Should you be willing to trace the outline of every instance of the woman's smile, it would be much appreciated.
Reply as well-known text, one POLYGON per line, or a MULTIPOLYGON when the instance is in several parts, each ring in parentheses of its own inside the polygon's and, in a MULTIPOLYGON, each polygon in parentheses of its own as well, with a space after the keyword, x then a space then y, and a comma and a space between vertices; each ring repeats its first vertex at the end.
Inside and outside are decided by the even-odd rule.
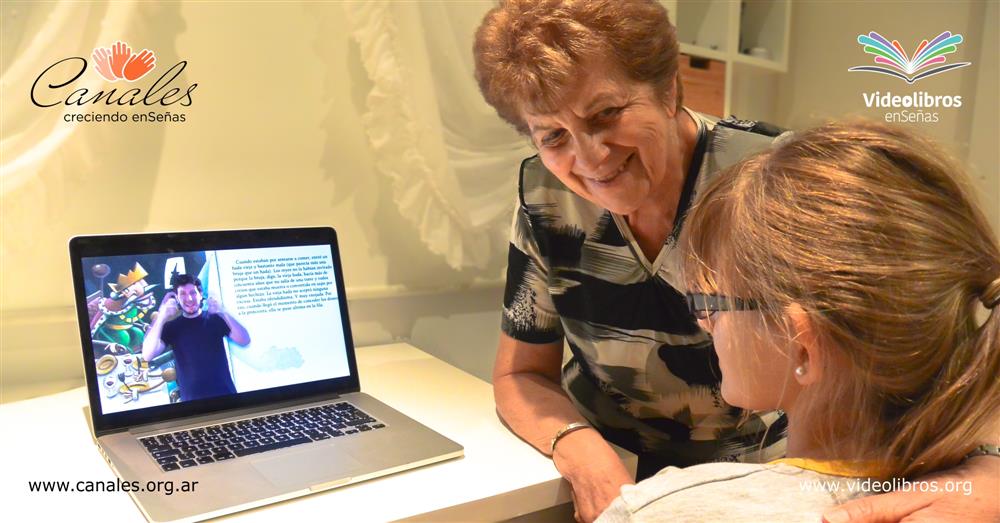
POLYGON ((621 163, 619 167, 609 174, 600 178, 584 177, 588 182, 593 184, 600 188, 609 187, 613 185, 620 179, 622 174, 626 173, 630 167, 630 163, 635 156, 634 152, 626 158, 624 162, 621 163))

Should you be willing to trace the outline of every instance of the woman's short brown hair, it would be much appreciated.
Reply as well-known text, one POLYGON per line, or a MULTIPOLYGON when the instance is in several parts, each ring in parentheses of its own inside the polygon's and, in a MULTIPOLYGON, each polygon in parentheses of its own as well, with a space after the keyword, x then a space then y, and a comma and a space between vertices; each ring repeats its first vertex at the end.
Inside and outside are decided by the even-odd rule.
MULTIPOLYGON (((581 63, 589 59, 608 58, 632 81, 648 83, 665 99, 674 86, 678 65, 678 46, 675 29, 670 22, 665 8, 654 0, 502 0, 499 5, 487 13, 475 35, 474 52, 477 80, 485 100, 495 108, 501 117, 523 133, 529 132, 521 112, 548 113, 558 110, 566 90, 581 73, 581 63)), ((681 92, 677 81, 676 108, 681 108, 681 92)))

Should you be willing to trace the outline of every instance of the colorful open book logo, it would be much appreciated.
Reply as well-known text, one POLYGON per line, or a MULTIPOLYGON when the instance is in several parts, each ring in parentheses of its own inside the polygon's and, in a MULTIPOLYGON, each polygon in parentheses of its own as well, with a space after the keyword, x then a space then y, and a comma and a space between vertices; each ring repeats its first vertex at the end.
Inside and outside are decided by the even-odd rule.
POLYGON ((866 54, 873 55, 876 66, 858 66, 847 69, 852 72, 873 72, 896 77, 912 84, 921 79, 970 65, 972 62, 960 62, 943 65, 947 60, 946 55, 956 52, 958 44, 963 42, 962 35, 945 31, 929 42, 925 39, 921 42, 910 57, 896 39, 890 42, 874 30, 867 35, 858 35, 858 43, 862 45, 866 54))
POLYGON ((96 71, 105 79, 111 82, 122 80, 133 82, 143 77, 155 67, 155 54, 148 49, 144 49, 138 53, 133 53, 129 45, 119 40, 110 47, 98 47, 93 50, 92 57, 94 61, 96 71))

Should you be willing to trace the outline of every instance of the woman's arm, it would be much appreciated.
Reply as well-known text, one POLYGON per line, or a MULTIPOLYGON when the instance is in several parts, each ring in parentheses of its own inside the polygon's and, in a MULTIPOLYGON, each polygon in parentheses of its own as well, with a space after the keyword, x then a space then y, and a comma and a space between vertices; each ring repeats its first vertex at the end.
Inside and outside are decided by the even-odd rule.
POLYGON ((973 458, 953 469, 915 479, 922 485, 937 485, 938 492, 921 492, 920 488, 861 498, 827 511, 823 516, 824 523, 895 523, 900 521, 913 522, 991 522, 1000 521, 1000 499, 997 495, 1000 490, 1000 458, 989 456, 973 458))
MULTIPOLYGON (((493 383, 496 406, 499 416, 515 434, 545 455, 549 455, 552 439, 560 429, 573 422, 585 422, 559 384, 562 358, 562 341, 546 344, 533 344, 521 342, 501 332, 493 375, 493 383)), ((552 456, 558 470, 571 483, 578 519, 589 522, 596 518, 619 493, 620 486, 635 482, 615 452, 596 430, 587 429, 573 432, 560 439, 552 456)))

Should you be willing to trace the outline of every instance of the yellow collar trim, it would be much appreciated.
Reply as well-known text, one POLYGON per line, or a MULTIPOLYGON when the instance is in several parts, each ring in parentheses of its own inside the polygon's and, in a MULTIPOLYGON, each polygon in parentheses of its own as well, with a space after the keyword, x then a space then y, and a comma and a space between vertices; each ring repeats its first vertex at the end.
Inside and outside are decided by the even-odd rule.
POLYGON ((829 475, 849 477, 877 477, 879 468, 874 461, 827 460, 819 460, 803 458, 781 458, 768 463, 769 465, 784 464, 829 475))

